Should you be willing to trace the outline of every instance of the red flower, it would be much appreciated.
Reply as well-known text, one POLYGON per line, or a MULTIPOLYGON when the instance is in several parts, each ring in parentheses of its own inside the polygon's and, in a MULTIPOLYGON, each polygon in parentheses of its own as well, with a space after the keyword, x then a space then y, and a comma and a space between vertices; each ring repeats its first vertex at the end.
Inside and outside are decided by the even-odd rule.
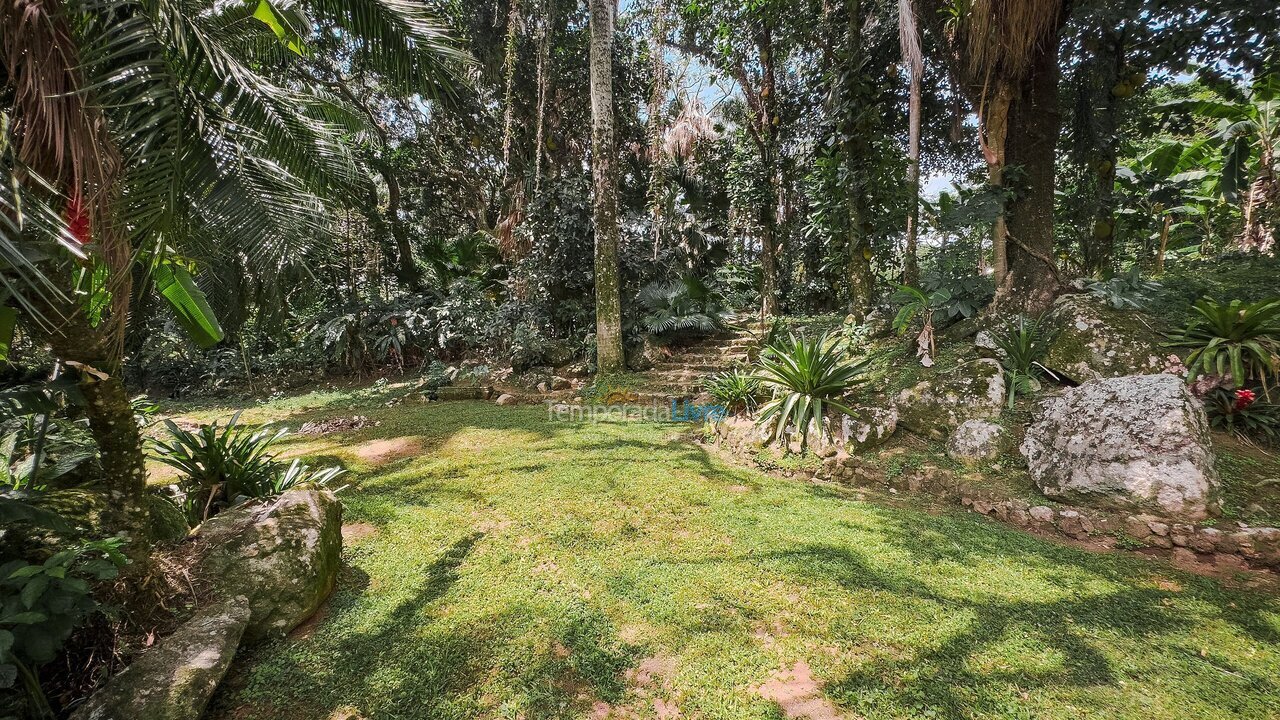
POLYGON ((1235 392, 1235 396, 1234 411, 1240 411, 1246 409, 1256 401, 1256 395, 1253 391, 1246 389, 1240 389, 1235 392))
POLYGON ((85 245, 91 242, 91 229, 89 217, 83 206, 79 193, 75 193, 70 197, 65 210, 65 217, 70 235, 81 245, 85 245))

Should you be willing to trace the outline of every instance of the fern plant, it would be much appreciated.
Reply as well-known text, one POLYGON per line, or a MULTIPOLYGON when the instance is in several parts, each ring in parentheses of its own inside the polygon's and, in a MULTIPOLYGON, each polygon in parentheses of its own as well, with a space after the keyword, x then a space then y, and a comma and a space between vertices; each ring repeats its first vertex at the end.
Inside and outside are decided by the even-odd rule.
POLYGON ((770 439, 783 436, 788 426, 793 426, 801 436, 801 450, 807 447, 811 426, 816 425, 820 433, 824 432, 823 421, 827 408, 851 415, 855 413, 841 399, 861 378, 865 370, 865 362, 847 361, 827 333, 818 340, 797 339, 793 335, 784 343, 770 346, 761 355, 756 376, 764 388, 772 391, 774 397, 761 407, 757 424, 770 426, 770 439))
POLYGON ((1250 380, 1262 382, 1264 393, 1269 395, 1268 380, 1278 372, 1276 355, 1280 352, 1280 298, 1251 303, 1234 300, 1226 305, 1204 297, 1193 306, 1196 317, 1166 345, 1191 351, 1186 360, 1189 381, 1204 373, 1230 376, 1236 387, 1246 387, 1250 380))
POLYGON ((735 369, 730 371, 710 376, 705 381, 704 388, 714 400, 724 406, 728 412, 736 414, 744 412, 749 413, 756 409, 758 396, 761 389, 760 380, 740 369, 735 369))
POLYGON ((993 334, 993 340, 1000 353, 1000 359, 1008 386, 1008 406, 1013 409, 1018 393, 1026 394, 1032 391, 1045 372, 1039 361, 1046 355, 1053 340, 1053 335, 1047 331, 1041 322, 1020 315, 1013 319, 999 332, 993 334))

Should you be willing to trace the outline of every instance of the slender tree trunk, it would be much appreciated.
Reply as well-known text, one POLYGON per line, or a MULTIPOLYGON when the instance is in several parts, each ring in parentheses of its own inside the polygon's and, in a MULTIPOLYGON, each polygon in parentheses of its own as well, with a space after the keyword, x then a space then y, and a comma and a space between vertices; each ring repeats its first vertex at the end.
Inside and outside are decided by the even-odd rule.
POLYGON ((847 277, 849 284, 849 311, 858 321, 863 319, 870 313, 874 291, 874 276, 871 266, 872 251, 867 231, 868 219, 866 188, 867 165, 872 162, 868 127, 855 121, 861 114, 870 112, 869 108, 859 105, 866 96, 850 91, 866 82, 862 75, 864 63, 861 33, 863 16, 861 0, 849 0, 847 17, 845 65, 856 73, 851 77, 838 79, 845 86, 842 91, 846 96, 841 106, 847 115, 845 122, 844 158, 847 174, 845 200, 848 224, 847 263, 847 277))
POLYGON ((920 72, 913 70, 910 85, 909 112, 908 181, 910 196, 906 232, 906 244, 904 258, 904 283, 913 287, 919 284, 918 253, 918 235, 920 196, 920 143, 922 115, 921 81, 920 72))
POLYGON ((778 132, 776 104, 776 80, 771 31, 767 26, 761 33, 757 42, 762 71, 760 90, 760 105, 763 111, 755 120, 758 127, 757 138, 760 147, 763 166, 770 185, 770 192, 767 205, 761 208, 761 314, 764 319, 776 315, 781 311, 778 272, 778 232, 779 228, 778 215, 781 193, 781 185, 777 154, 777 142, 778 132))
POLYGON ((592 116, 592 165, 594 186, 595 281, 597 359, 600 374, 622 373, 625 365, 622 344, 620 288, 618 252, 619 248, 618 198, 613 106, 612 66, 615 0, 590 0, 590 72, 592 116))
POLYGON ((900 45, 910 73, 908 157, 907 177, 910 194, 905 241, 903 283, 914 287, 919 284, 918 255, 918 236, 920 193, 920 146, 922 115, 922 77, 924 68, 919 29, 912 0, 899 0, 900 45))
MULTIPOLYGON (((1006 83, 998 81, 998 86, 987 100, 987 106, 981 114, 984 118, 983 127, 981 133, 984 157, 988 167, 988 183, 994 187, 1002 187, 1004 182, 1004 170, 1007 159, 1007 142, 1013 89, 1006 83)), ((998 287, 1004 283, 1008 272, 1007 237, 1007 223, 1008 207, 1005 212, 996 217, 992 229, 992 259, 993 277, 998 287)))
POLYGON ((1159 238, 1159 246, 1157 255, 1155 260, 1154 273, 1157 276, 1163 273, 1165 256, 1172 222, 1172 217, 1166 214, 1163 219, 1161 232, 1159 238))
POLYGON ((1260 252, 1271 252, 1275 247, 1276 239, 1275 234, 1277 222, 1280 218, 1280 181, 1273 170, 1274 164, 1274 152, 1270 146, 1264 148, 1261 154, 1259 175, 1251 185, 1244 211, 1244 228, 1237 242, 1240 248, 1247 251, 1260 252))
POLYGON ((400 216, 401 198, 401 188, 398 177, 394 171, 384 163, 378 163, 378 169, 388 188, 387 223, 396 249, 396 261, 395 270, 396 278, 410 291, 417 292, 422 289, 422 277, 414 256, 407 226, 400 216))
POLYGON ((1006 208, 1008 273, 998 289, 997 306, 1033 314, 1048 310, 1061 287, 1054 252, 1054 218, 1056 147, 1060 129, 1058 98, 1057 36, 1042 47, 1034 59, 1031 71, 1010 104, 1006 157, 1008 164, 1022 167, 1021 194, 1006 208))

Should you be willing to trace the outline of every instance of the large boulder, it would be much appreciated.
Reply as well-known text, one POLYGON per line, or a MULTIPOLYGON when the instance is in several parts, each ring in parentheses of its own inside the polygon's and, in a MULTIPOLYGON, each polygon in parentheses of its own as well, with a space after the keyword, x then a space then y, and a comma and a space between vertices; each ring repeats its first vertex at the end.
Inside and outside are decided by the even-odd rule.
POLYGON ((1096 298, 1082 293, 1059 297, 1047 321, 1046 329, 1056 334, 1042 362, 1047 366, 1079 382, 1105 378, 1158 373, 1167 365, 1168 351, 1161 348, 1161 337, 1148 323, 1146 316, 1136 311, 1117 310, 1096 298))
POLYGON ((959 462, 970 464, 996 459, 1006 448, 1011 446, 1008 432, 999 424, 984 420, 972 419, 961 423, 947 440, 946 450, 948 457, 959 462))
POLYGON ((299 489, 287 492, 276 499, 246 504, 223 512, 200 525, 195 533, 205 553, 197 566, 197 572, 224 598, 242 596, 247 598, 252 614, 244 635, 247 642, 285 634, 310 617, 333 591, 339 566, 341 547, 341 505, 332 492, 318 489, 299 489))
POLYGON ((249 601, 242 597, 229 599, 206 607, 155 646, 143 653, 126 669, 114 677, 71 716, 72 720, 197 720, 203 713, 208 701, 229 667, 250 619, 249 601))
POLYGON ((953 429, 969 419, 991 419, 999 416, 1006 400, 1006 383, 1001 365, 993 359, 979 359, 963 363, 955 369, 935 372, 932 378, 902 391, 897 398, 898 424, 915 433, 941 440, 946 438, 953 429))
POLYGON ((1063 391, 1040 402, 1020 449, 1026 458, 1032 478, 1046 496, 1115 509, 1145 509, 1173 518, 1201 520, 1217 509, 1219 480, 1215 471, 1204 407, 1178 377, 1162 374, 1102 379, 1063 391))

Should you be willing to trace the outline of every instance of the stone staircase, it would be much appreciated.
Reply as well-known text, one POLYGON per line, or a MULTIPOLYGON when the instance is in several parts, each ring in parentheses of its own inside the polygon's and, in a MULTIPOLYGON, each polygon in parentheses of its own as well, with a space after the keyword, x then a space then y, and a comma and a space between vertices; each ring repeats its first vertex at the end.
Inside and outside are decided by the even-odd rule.
POLYGON ((750 353, 758 345, 760 334, 759 320, 732 324, 723 331, 686 345, 672 346, 670 355, 639 375, 643 380, 642 395, 667 398, 695 396, 701 392, 703 383, 707 376, 730 370, 734 367, 748 362, 750 353))

